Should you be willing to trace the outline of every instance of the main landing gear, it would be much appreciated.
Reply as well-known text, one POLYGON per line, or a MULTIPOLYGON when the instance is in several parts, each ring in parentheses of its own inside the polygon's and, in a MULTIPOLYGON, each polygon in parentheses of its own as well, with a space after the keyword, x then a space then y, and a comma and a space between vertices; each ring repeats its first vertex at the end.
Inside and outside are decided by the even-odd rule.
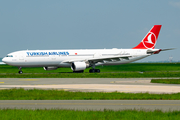
POLYGON ((91 69, 90 68, 89 73, 100 73, 100 69, 91 69))
POLYGON ((22 67, 19 67, 19 72, 17 73, 22 74, 23 73, 22 69, 21 71, 22 67))
POLYGON ((93 68, 89 70, 89 73, 100 73, 100 69, 95 69, 95 64, 93 64, 92 67, 93 68))

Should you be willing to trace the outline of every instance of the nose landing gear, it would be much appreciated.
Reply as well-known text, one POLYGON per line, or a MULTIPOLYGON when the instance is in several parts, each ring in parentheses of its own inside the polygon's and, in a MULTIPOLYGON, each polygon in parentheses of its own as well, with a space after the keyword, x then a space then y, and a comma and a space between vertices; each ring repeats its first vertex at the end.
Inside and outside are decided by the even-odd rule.
POLYGON ((19 72, 17 73, 22 74, 23 73, 22 69, 21 71, 22 67, 19 67, 19 72))

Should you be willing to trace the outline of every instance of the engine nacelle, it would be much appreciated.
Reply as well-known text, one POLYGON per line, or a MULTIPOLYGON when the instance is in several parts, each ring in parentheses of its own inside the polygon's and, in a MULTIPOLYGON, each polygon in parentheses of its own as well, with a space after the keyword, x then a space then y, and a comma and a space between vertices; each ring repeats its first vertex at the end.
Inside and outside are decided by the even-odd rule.
POLYGON ((71 69, 74 71, 78 71, 85 70, 88 66, 89 68, 89 64, 88 64, 84 62, 74 62, 73 64, 72 62, 71 69))
POLYGON ((59 67, 50 66, 48 67, 43 67, 45 71, 46 70, 55 70, 59 67))

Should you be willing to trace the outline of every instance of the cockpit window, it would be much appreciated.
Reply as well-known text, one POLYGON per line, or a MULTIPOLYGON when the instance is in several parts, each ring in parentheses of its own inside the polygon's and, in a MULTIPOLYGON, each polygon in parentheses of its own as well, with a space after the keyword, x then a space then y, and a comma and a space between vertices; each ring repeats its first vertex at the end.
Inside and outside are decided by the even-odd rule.
POLYGON ((5 57, 13 57, 13 55, 8 55, 5 57))

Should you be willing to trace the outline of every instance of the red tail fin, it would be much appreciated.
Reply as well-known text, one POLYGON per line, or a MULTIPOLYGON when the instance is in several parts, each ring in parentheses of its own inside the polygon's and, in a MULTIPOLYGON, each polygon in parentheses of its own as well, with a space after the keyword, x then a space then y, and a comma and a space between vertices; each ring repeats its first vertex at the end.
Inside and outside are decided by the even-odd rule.
POLYGON ((140 45, 138 45, 132 49, 146 49, 150 48, 154 49, 156 44, 156 42, 158 38, 159 33, 162 25, 154 25, 153 27, 144 38, 139 44, 140 45))

